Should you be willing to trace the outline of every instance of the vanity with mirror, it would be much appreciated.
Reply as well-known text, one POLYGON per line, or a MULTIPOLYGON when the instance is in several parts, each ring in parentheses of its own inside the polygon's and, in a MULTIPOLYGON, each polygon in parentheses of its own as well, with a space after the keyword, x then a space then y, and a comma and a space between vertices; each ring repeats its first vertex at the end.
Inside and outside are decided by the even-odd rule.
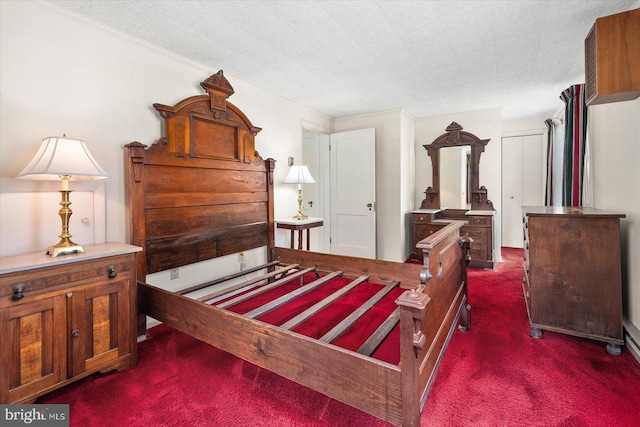
POLYGON ((480 139, 474 135, 464 131, 458 123, 453 122, 446 128, 446 132, 437 138, 430 144, 424 145, 432 162, 432 185, 425 190, 426 198, 422 201, 420 209, 412 211, 413 258, 420 258, 421 254, 415 251, 415 247, 418 242, 443 227, 452 220, 461 220, 466 223, 461 230, 461 235, 468 234, 473 240, 471 247, 470 267, 494 268, 494 256, 493 243, 495 210, 492 203, 487 197, 487 189, 479 184, 479 168, 480 156, 490 139, 480 139))

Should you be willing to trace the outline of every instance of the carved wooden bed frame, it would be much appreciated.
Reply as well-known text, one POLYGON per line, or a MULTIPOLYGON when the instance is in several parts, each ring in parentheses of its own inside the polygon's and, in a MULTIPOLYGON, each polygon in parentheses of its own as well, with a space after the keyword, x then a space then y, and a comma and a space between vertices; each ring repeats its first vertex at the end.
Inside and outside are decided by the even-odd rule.
MULTIPOLYGON (((369 260, 281 248, 274 245, 273 181, 274 159, 261 159, 254 147, 254 137, 259 131, 237 107, 226 100, 234 91, 220 70, 200 84, 208 94, 189 97, 174 106, 153 104, 164 120, 165 135, 149 148, 136 141, 126 146, 126 167, 131 243, 143 247, 137 258, 139 313, 153 318, 241 358, 396 425, 419 426, 421 413, 440 361, 459 319, 463 331, 469 326, 469 308, 467 304, 466 267, 470 242, 458 234, 463 222, 454 222, 418 244, 424 255, 424 265, 369 260), (183 292, 169 292, 145 283, 148 274, 260 247, 267 251, 263 283, 273 284, 281 265, 303 268, 309 265, 321 273, 340 271, 344 277, 366 276, 366 280, 385 287, 396 280, 407 290, 397 299, 400 329, 400 363, 395 365, 315 339, 185 296, 183 292)), ((217 284, 223 279, 206 282, 203 286, 217 284)))

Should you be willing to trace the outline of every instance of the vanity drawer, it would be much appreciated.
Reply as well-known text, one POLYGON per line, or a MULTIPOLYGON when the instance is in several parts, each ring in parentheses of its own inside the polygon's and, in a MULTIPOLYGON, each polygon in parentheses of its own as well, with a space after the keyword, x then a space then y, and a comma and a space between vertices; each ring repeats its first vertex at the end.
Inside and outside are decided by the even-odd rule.
POLYGON ((490 239, 489 236, 489 232, 490 228, 466 225, 461 228, 461 235, 468 234, 473 240, 470 253, 472 260, 481 261, 489 259, 489 254, 488 243, 490 239))
POLYGON ((432 222, 433 220, 433 215, 425 213, 412 213, 412 222, 415 224, 428 224, 432 222))
POLYGON ((414 239, 414 243, 418 244, 417 243, 432 234, 444 227, 444 225, 442 226, 431 224, 422 225, 418 224, 413 224, 414 239))
POLYGON ((461 230, 461 235, 467 234, 473 239, 472 250, 474 246, 487 245, 489 233, 487 228, 481 227, 475 227, 468 225, 464 225, 461 230))
POLYGON ((492 217, 482 216, 468 216, 468 223, 471 225, 483 226, 487 226, 487 227, 492 225, 492 217))
POLYGON ((417 243, 444 227, 446 224, 421 223, 416 223, 414 222, 412 226, 413 242, 412 254, 412 258, 419 259, 422 257, 421 251, 417 251, 416 248, 417 243))

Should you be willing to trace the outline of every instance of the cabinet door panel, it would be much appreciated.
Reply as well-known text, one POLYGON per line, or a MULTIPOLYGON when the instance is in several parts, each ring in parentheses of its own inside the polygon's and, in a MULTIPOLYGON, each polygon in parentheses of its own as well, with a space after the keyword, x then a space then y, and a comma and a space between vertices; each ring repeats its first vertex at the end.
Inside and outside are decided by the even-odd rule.
POLYGON ((129 353, 130 320, 129 313, 129 299, 127 288, 129 276, 121 273, 117 279, 105 279, 94 286, 74 292, 73 299, 72 328, 72 348, 73 352, 72 371, 74 376, 90 370, 95 370, 129 353))
POLYGON ((66 307, 64 294, 35 301, 26 298, 18 304, 0 310, 0 338, 7 350, 2 356, 2 365, 7 368, 1 379, 0 402, 17 401, 25 398, 45 388, 52 386, 66 378, 65 362, 66 338, 65 332, 66 307))

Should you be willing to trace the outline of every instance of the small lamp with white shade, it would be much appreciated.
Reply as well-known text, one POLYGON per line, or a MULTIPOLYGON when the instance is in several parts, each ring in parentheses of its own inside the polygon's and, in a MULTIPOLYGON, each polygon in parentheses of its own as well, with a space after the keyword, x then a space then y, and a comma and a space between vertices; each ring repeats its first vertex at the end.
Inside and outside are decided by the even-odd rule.
POLYGON ((37 153, 30 162, 15 178, 37 180, 62 180, 62 187, 60 191, 62 198, 59 214, 62 221, 62 231, 60 235, 60 242, 48 248, 46 253, 53 257, 76 252, 84 252, 83 246, 73 242, 69 233, 69 219, 72 214, 69 198, 69 180, 100 180, 109 178, 108 174, 102 169, 93 157, 82 140, 68 138, 64 135, 60 137, 49 137, 44 139, 37 153))
POLYGON ((309 218, 303 212, 302 184, 313 184, 315 181, 309 171, 307 166, 301 165, 292 165, 288 174, 283 182, 287 184, 298 184, 298 211, 297 215, 293 216, 292 219, 297 220, 305 220, 309 218))

